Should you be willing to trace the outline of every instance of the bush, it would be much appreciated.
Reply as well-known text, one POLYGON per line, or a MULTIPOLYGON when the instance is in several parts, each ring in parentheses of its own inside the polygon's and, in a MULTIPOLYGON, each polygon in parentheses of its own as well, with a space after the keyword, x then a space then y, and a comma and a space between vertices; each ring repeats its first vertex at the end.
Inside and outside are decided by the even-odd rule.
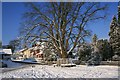
POLYGON ((119 61, 120 60, 120 56, 116 55, 115 54, 112 58, 113 61, 119 61))
POLYGON ((111 65, 118 66, 119 65, 119 61, 101 61, 100 65, 111 65))
POLYGON ((80 61, 84 61, 88 60, 90 55, 92 51, 91 46, 89 44, 85 43, 84 43, 82 44, 81 44, 78 50, 78 54, 79 58, 80 61))
POLYGON ((92 53, 91 57, 87 62, 86 60, 86 65, 99 65, 102 59, 101 58, 100 54, 96 53, 92 53))

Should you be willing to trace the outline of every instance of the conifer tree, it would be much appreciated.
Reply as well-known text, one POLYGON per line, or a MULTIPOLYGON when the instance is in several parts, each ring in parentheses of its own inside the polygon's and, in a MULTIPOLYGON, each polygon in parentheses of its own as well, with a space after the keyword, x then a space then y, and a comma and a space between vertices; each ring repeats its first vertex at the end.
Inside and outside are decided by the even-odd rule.
POLYGON ((92 38, 92 46, 95 47, 98 40, 98 38, 96 34, 94 34, 92 38))
MULTIPOLYGON (((120 57, 120 23, 119 25, 120 19, 119 20, 120 17, 118 13, 118 21, 117 18, 114 16, 110 26, 110 33, 109 31, 110 40, 109 40, 113 51, 114 55, 119 55, 120 57)), ((120 9, 119 8, 119 10, 120 10, 120 9)))
POLYGON ((97 42, 98 39, 96 34, 94 34, 92 40, 93 43, 97 42))
POLYGON ((118 4, 118 22, 120 25, 120 1, 118 4))
POLYGON ((103 39, 99 40, 98 39, 97 45, 96 45, 99 50, 99 54, 101 55, 103 61, 107 60, 111 60, 111 59, 113 55, 111 51, 111 47, 110 44, 106 38, 105 40, 103 39))

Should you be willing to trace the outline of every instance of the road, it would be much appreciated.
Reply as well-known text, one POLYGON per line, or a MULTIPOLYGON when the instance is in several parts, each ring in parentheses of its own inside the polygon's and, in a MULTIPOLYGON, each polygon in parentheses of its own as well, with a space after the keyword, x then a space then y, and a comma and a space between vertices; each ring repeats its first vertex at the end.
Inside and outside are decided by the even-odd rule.
POLYGON ((25 64, 19 67, 13 68, 0 68, 0 73, 3 73, 15 70, 26 68, 34 66, 36 64, 25 64))

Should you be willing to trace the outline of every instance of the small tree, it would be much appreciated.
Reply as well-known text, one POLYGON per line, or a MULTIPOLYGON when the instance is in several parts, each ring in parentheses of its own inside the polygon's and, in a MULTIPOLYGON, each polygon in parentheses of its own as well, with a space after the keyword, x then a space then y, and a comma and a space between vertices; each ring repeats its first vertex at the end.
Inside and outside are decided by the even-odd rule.
POLYGON ((99 65, 101 61, 101 56, 99 48, 97 47, 98 39, 96 34, 94 34, 92 40, 91 49, 91 53, 86 63, 88 65, 99 65))
POLYGON ((112 56, 113 56, 110 44, 106 38, 106 40, 100 39, 102 40, 98 40, 97 45, 96 45, 99 50, 99 54, 101 54, 102 58, 102 60, 111 60, 112 56))
POLYGON ((82 61, 87 61, 90 57, 92 50, 90 45, 86 43, 82 43, 84 44, 81 44, 78 50, 79 60, 82 61))
POLYGON ((57 58, 56 52, 57 54, 56 50, 57 51, 54 47, 51 42, 46 42, 42 45, 44 45, 43 51, 44 55, 43 55, 45 59, 45 60, 50 61, 56 60, 57 58))

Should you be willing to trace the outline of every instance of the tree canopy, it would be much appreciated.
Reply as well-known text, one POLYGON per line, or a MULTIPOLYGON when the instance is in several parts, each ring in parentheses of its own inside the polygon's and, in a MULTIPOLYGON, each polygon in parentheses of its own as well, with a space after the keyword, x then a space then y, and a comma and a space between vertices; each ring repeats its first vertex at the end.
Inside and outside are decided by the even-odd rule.
POLYGON ((30 45, 32 41, 33 42, 38 40, 38 41, 42 40, 52 43, 52 45, 57 51, 57 55, 58 53, 60 57, 66 58, 68 53, 73 51, 77 44, 82 42, 85 38, 86 37, 90 35, 90 31, 88 30, 86 25, 93 21, 100 19, 103 19, 107 16, 104 13, 107 7, 106 5, 102 5, 99 3, 95 3, 81 2, 73 3, 65 2, 67 3, 61 2, 52 2, 50 3, 29 3, 25 4, 28 6, 28 11, 26 11, 24 15, 25 21, 22 25, 23 26, 20 32, 21 36, 20 40, 21 39, 22 39, 25 45, 30 45), (99 13, 104 12, 101 14, 99 13))

